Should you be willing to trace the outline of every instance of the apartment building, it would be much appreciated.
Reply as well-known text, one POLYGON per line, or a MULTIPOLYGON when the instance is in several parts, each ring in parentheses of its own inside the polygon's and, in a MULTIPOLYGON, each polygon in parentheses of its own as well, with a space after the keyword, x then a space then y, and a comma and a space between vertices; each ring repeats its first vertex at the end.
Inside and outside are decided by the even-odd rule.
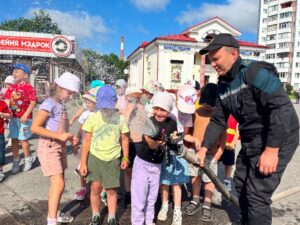
POLYGON ((294 87, 294 91, 300 89, 300 23, 299 10, 300 2, 297 0, 260 0, 259 15, 258 40, 258 44, 265 45, 269 47, 266 51, 266 61, 274 63, 279 73, 280 79, 285 83, 289 83, 294 87))

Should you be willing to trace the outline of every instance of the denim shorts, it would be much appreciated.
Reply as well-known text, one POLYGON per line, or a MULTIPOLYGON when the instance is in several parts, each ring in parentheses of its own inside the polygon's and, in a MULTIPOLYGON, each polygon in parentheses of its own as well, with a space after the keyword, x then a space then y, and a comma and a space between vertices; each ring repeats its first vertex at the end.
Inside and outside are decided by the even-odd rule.
POLYGON ((33 120, 29 119, 25 122, 22 122, 21 123, 20 118, 12 118, 11 120, 10 118, 9 129, 9 133, 8 137, 10 138, 17 139, 21 141, 23 140, 27 140, 32 136, 31 129, 32 121, 33 120))
POLYGON ((0 134, 0 166, 6 165, 5 164, 5 138, 3 134, 0 134))

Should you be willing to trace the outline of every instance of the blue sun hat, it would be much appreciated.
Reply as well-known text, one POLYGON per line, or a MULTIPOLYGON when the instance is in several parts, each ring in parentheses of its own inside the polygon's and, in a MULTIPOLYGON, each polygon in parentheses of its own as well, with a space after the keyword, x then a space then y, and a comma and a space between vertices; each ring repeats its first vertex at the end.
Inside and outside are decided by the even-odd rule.
POLYGON ((98 89, 96 100, 96 108, 97 110, 102 109, 114 109, 117 101, 117 95, 115 89, 110 86, 106 85, 98 89))

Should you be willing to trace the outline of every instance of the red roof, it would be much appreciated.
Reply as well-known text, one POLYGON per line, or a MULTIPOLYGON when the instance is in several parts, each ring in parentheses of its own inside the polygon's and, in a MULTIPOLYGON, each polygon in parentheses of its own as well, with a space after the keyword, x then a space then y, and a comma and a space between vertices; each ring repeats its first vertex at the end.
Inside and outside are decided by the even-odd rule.
POLYGON ((193 38, 191 38, 187 36, 184 34, 177 34, 173 35, 170 35, 157 37, 156 39, 159 40, 164 40, 179 41, 193 42, 197 42, 197 40, 193 38))
POLYGON ((265 49, 269 48, 269 47, 262 45, 257 44, 252 42, 242 41, 243 40, 238 40, 238 42, 240 46, 250 47, 263 48, 267 48, 265 49))
POLYGON ((228 23, 219 17, 217 16, 216 16, 212 18, 199 23, 188 28, 183 31, 182 34, 184 34, 188 32, 188 30, 192 29, 193 28, 206 23, 215 19, 219 19, 220 20, 229 26, 236 30, 240 32, 239 30, 228 23))
POLYGON ((142 45, 141 43, 140 48, 143 48, 149 44, 149 42, 142 42, 142 45))

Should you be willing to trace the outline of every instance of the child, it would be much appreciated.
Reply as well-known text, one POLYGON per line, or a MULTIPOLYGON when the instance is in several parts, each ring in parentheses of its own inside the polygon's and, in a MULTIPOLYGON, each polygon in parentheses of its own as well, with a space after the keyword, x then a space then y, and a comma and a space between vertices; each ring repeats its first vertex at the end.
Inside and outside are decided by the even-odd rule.
MULTIPOLYGON (((205 131, 206 128, 210 120, 215 103, 217 95, 217 85, 209 83, 202 88, 201 93, 200 101, 201 107, 196 111, 195 116, 193 136, 195 137, 202 143, 205 131)), ((185 214, 189 215, 193 215, 200 210, 200 183, 201 179, 200 175, 200 169, 189 164, 190 175, 192 176, 192 184, 193 198, 190 202, 185 209, 185 214)), ((201 180, 205 183, 205 193, 204 202, 202 210, 201 220, 206 221, 212 221, 213 217, 213 213, 211 209, 211 205, 213 193, 215 189, 214 185, 204 173, 201 180)), ((226 136, 226 131, 224 130, 223 134, 220 136, 219 141, 210 151, 210 152, 207 156, 207 160, 206 162, 212 170, 213 170, 216 174, 218 170, 217 163, 220 157, 223 152, 225 146, 226 136)))
MULTIPOLYGON (((71 119, 70 122, 70 126, 72 126, 75 121, 80 117, 85 110, 87 110, 87 108, 84 102, 80 101, 78 102, 80 102, 80 106, 78 110, 75 114, 71 119), (82 107, 81 105, 82 103, 82 107)), ((90 89, 99 88, 103 87, 105 84, 105 83, 99 80, 93 80, 90 84, 90 89)))
POLYGON ((12 147, 13 157, 12 172, 13 174, 18 173, 20 169, 19 164, 19 140, 21 143, 21 145, 24 152, 25 159, 23 171, 27 171, 31 169, 36 157, 30 154, 30 146, 28 141, 32 134, 30 129, 32 122, 32 112, 36 104, 37 99, 35 90, 28 82, 28 80, 30 73, 29 67, 23 64, 15 64, 11 66, 12 70, 12 74, 16 84, 12 84, 8 89, 5 95, 5 98, 9 106, 13 113, 13 117, 10 121, 9 126, 9 137, 12 138, 12 147))
POLYGON ((234 117, 230 115, 227 122, 227 135, 226 146, 224 152, 221 157, 219 161, 222 161, 225 167, 225 177, 223 181, 224 184, 228 191, 232 191, 231 178, 232 167, 233 167, 235 160, 235 151, 236 143, 239 138, 239 135, 238 124, 234 117))
POLYGON ((104 86, 98 90, 96 100, 97 98, 96 108, 98 111, 90 115, 81 129, 85 132, 82 148, 80 171, 82 176, 87 176, 87 180, 91 181, 91 192, 90 196, 92 212, 92 218, 91 225, 96 225, 100 224, 100 194, 102 189, 105 188, 108 204, 108 225, 116 225, 117 191, 117 189, 120 185, 120 160, 121 146, 122 144, 123 157, 121 163, 121 169, 126 169, 128 166, 128 147, 129 143, 128 132, 128 128, 124 119, 115 107, 117 99, 115 90, 109 86, 104 86))
MULTIPOLYGON (((174 202, 174 212, 172 225, 182 225, 181 198, 182 192, 181 185, 190 182, 190 178, 188 172, 188 166, 186 161, 182 158, 177 157, 175 153, 171 152, 170 157, 170 165, 166 166, 165 162, 162 163, 161 185, 162 193, 162 205, 160 210, 158 214, 158 220, 165 221, 167 220, 168 206, 168 202, 169 186, 173 186, 172 187, 174 202)), ((177 122, 177 128, 178 132, 183 132, 185 135, 184 140, 188 142, 193 143, 199 148, 201 147, 198 140, 192 136, 188 134, 189 128, 193 126, 193 118, 192 116, 195 112, 195 102, 197 98, 196 90, 190 85, 184 85, 179 88, 177 94, 177 105, 172 112, 177 122)), ((178 144, 184 144, 182 142, 178 144)))
MULTIPOLYGON (((155 203, 157 199, 159 189, 161 169, 161 165, 164 157, 164 142, 154 140, 150 137, 144 134, 141 144, 138 149, 136 149, 137 154, 134 161, 133 167, 131 189, 131 219, 132 225, 152 225, 153 223, 155 210, 154 209, 155 203)), ((152 98, 153 115, 150 119, 156 126, 162 134, 168 136, 177 131, 176 121, 170 118, 169 115, 173 107, 173 101, 171 95, 165 92, 156 92, 152 98)), ((171 150, 175 146, 170 146, 171 150)))
MULTIPOLYGON (((82 96, 84 102, 87 108, 87 110, 82 113, 78 120, 79 124, 80 122, 80 127, 78 132, 77 134, 77 138, 80 140, 84 139, 83 138, 83 134, 82 127, 88 117, 91 113, 95 111, 96 107, 96 95, 99 88, 92 88, 94 89, 90 89, 87 93, 82 96)), ((81 186, 80 190, 75 193, 76 199, 77 200, 83 200, 85 199, 86 191, 86 182, 84 178, 80 176, 80 180, 81 186)), ((78 173, 80 168, 80 163, 75 171, 78 173)))
POLYGON ((4 172, 3 171, 3 167, 5 164, 5 144, 4 129, 5 131, 4 124, 4 119, 8 119, 12 117, 12 113, 5 102, 2 100, 0 100, 0 183, 4 180, 5 176, 4 172))
POLYGON ((119 111, 120 114, 123 114, 125 109, 126 109, 126 105, 127 103, 125 97, 125 93, 127 86, 127 84, 125 80, 124 79, 120 79, 116 81, 115 85, 118 101, 117 99, 116 107, 119 111))
POLYGON ((15 83, 14 77, 11 75, 10 75, 6 77, 4 81, 4 87, 2 87, 1 92, 1 99, 4 98, 5 95, 7 91, 11 86, 11 85, 15 83))
POLYGON ((125 193, 124 204, 124 208, 125 208, 131 204, 131 186, 132 170, 134 159, 136 155, 136 149, 141 145, 142 139, 142 134, 138 132, 133 128, 135 127, 129 126, 133 118, 139 116, 139 113, 144 112, 144 109, 140 102, 140 98, 142 94, 141 90, 134 87, 128 87, 126 90, 125 95, 127 104, 126 108, 123 113, 124 116, 128 125, 129 131, 130 131, 129 148, 129 160, 130 162, 128 167, 125 171, 124 176, 124 185, 125 193))
POLYGON ((64 104, 70 100, 75 94, 79 92, 80 85, 80 81, 78 77, 68 72, 64 72, 59 78, 55 79, 56 88, 54 96, 51 98, 47 98, 41 105, 32 126, 32 132, 40 135, 40 138, 38 146, 38 155, 42 171, 44 176, 48 176, 50 179, 50 184, 48 204, 48 225, 56 225, 57 222, 70 222, 74 219, 71 217, 61 217, 57 218, 57 212, 61 197, 64 190, 64 171, 67 167, 66 141, 71 141, 75 144, 75 138, 73 138, 72 134, 68 132, 69 123, 66 109, 64 104))

